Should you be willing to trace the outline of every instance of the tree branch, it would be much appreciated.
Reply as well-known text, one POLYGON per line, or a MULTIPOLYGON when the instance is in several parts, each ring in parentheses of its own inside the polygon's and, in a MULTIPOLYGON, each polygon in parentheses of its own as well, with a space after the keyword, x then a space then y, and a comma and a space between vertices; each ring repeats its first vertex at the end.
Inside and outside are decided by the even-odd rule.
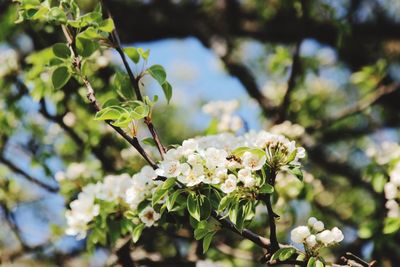
POLYGON ((0 155, 0 163, 4 164, 5 165, 11 170, 16 173, 19 174, 25 178, 29 181, 39 186, 49 192, 54 193, 58 192, 59 188, 58 187, 54 187, 43 182, 39 179, 34 177, 27 173, 17 166, 14 163, 7 159, 2 155, 0 155))
MULTIPOLYGON (((117 132, 136 149, 139 153, 154 169, 158 167, 156 165, 154 162, 140 144, 136 137, 130 137, 124 130, 119 127, 114 126, 110 120, 105 122, 110 126, 117 132)), ((86 76, 82 75, 80 76, 87 90, 87 98, 91 104, 94 108, 97 113, 101 110, 101 107, 95 96, 95 93, 93 88, 86 76)), ((72 54, 74 59, 74 66, 77 72, 81 73, 81 65, 80 61, 78 57, 76 57, 77 54, 73 47, 73 37, 71 33, 68 28, 64 25, 62 25, 63 32, 67 40, 72 54)))
POLYGON ((373 105, 382 98, 382 97, 395 91, 399 88, 400 85, 396 83, 393 83, 389 85, 381 85, 373 92, 361 99, 354 105, 341 110, 339 113, 329 118, 320 121, 315 124, 315 126, 309 127, 307 129, 308 132, 312 132, 318 129, 326 128, 331 126, 344 119, 362 112, 368 108, 373 105))
MULTIPOLYGON (((135 92, 136 96, 139 101, 143 101, 143 98, 140 89, 139 83, 140 77, 135 77, 132 70, 127 61, 126 56, 122 48, 120 40, 116 26, 111 34, 111 40, 116 50, 120 56, 123 62, 123 64, 127 72, 135 92)), ((156 144, 158 150, 162 159, 166 151, 164 147, 161 142, 160 138, 153 124, 150 116, 145 116, 144 121, 148 128, 156 144)), ((109 10, 107 9, 108 15, 112 20, 112 16, 109 10)))
POLYGON ((295 45, 295 49, 293 55, 291 71, 288 81, 288 85, 282 102, 278 110, 275 121, 276 124, 282 123, 286 118, 289 112, 289 106, 291 99, 291 94, 294 89, 296 86, 296 79, 298 75, 299 75, 301 71, 300 54, 300 49, 302 41, 303 40, 299 40, 295 45))

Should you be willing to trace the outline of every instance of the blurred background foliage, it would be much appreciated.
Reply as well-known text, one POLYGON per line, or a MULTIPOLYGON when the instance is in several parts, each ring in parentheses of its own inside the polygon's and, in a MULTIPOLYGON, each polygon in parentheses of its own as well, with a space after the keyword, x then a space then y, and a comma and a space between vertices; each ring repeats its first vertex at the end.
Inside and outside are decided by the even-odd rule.
MULTIPOLYGON (((237 99, 241 104, 240 114, 250 129, 268 129, 287 120, 302 126, 306 131, 294 136, 308 151, 306 185, 300 185, 288 178, 276 186, 281 197, 277 201, 281 216, 278 226, 280 240, 289 242, 287 234, 293 225, 303 223, 311 214, 343 230, 346 238, 342 245, 325 253, 338 256, 349 251, 368 259, 378 259, 381 266, 397 266, 400 261, 400 230, 386 235, 383 231, 386 214, 383 186, 389 177, 366 153, 368 149, 386 141, 399 143, 400 109, 400 94, 397 88, 400 81, 400 6, 399 0, 267 0, 154 0, 132 1, 105 1, 112 14, 123 43, 151 49, 150 61, 165 66, 175 93, 169 106, 163 99, 156 104, 154 119, 163 143, 171 145, 204 132, 211 119, 201 113, 201 105, 210 100, 237 99), (288 187, 295 188, 294 192, 285 192, 288 187)), ((13 23, 17 19, 16 4, 10 1, 0 0, 0 252, 0 262, 6 266, 98 266, 111 265, 116 261, 113 248, 97 248, 93 255, 85 252, 85 241, 77 241, 63 234, 65 206, 83 184, 64 184, 60 194, 56 173, 76 167, 72 175, 78 175, 82 183, 100 179, 110 173, 135 173, 144 163, 132 149, 103 123, 93 120, 94 112, 86 102, 85 89, 72 79, 60 90, 53 90, 48 69, 51 45, 64 40, 59 28, 39 23, 13 23)), ((185 237, 150 229, 132 250, 133 258, 147 266, 171 266, 179 264, 179 259, 191 262, 204 257, 188 231, 181 229, 185 237)), ((261 252, 250 243, 228 233, 220 233, 206 257, 233 266, 259 266, 253 261, 261 252)), ((110 81, 116 69, 121 69, 121 62, 111 50, 105 50, 92 56, 85 69, 96 90, 98 98, 103 103, 115 94, 110 87, 110 81)), ((265 211, 260 209, 258 218, 250 227, 259 233, 264 233, 265 211)), ((92 0, 79 0, 78 4, 83 11, 92 10, 98 2, 92 0)), ((145 85, 147 95, 162 94, 156 85, 149 81, 145 85)), ((148 151, 156 155, 154 148, 147 146, 148 151)), ((148 137, 144 131, 139 133, 142 139, 148 137)))

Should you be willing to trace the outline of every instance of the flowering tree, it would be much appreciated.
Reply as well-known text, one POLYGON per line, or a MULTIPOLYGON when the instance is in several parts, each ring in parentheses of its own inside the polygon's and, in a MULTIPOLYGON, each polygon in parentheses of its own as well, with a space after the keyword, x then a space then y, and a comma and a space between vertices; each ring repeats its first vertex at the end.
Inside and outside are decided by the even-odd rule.
MULTIPOLYGON (((232 45, 230 40, 215 39, 211 43, 231 74, 237 75, 270 120, 262 131, 248 130, 245 121, 237 112, 239 103, 235 101, 214 101, 203 105, 203 111, 212 117, 209 127, 203 133, 176 141, 158 134, 171 131, 174 115, 158 120, 159 97, 146 95, 147 79, 154 79, 168 104, 172 101, 173 87, 163 66, 149 64, 150 51, 135 47, 122 47, 115 21, 105 2, 97 4, 93 9, 82 13, 77 1, 19 0, 12 11, 18 13, 17 23, 24 23, 33 27, 50 27, 62 32, 63 40, 25 58, 29 66, 23 80, 18 74, 18 66, 5 67, 3 76, 23 94, 27 93, 39 103, 41 113, 65 130, 75 144, 74 150, 83 152, 85 147, 98 159, 85 162, 70 162, 66 169, 54 175, 67 202, 65 234, 86 240, 85 249, 92 253, 99 247, 109 248, 116 257, 115 262, 123 266, 145 265, 212 266, 224 254, 233 266, 240 264, 231 259, 240 255, 253 265, 334 266, 375 266, 377 261, 363 259, 352 251, 362 252, 366 248, 340 250, 340 243, 346 241, 343 233, 335 224, 336 220, 353 226, 359 233, 361 239, 371 240, 377 235, 375 246, 383 246, 378 242, 387 242, 393 251, 397 251, 400 225, 399 198, 399 147, 394 144, 369 149, 366 154, 372 158, 365 168, 365 180, 341 161, 332 159, 311 135, 320 132, 326 141, 341 134, 340 128, 327 131, 327 127, 364 111, 383 96, 394 92, 398 85, 394 83, 382 83, 387 63, 380 61, 353 74, 351 82, 369 93, 355 104, 309 124, 312 114, 329 106, 329 93, 317 78, 309 83, 312 96, 308 98, 295 88, 301 77, 306 78, 300 54, 301 40, 297 41, 293 55, 280 46, 269 60, 268 67, 278 78, 291 65, 286 90, 276 90, 279 85, 266 86, 266 97, 259 92, 245 67, 233 61, 233 56, 226 51, 232 45), (369 221, 366 215, 373 215, 370 210, 362 212, 363 218, 356 220, 346 213, 346 207, 350 213, 363 201, 362 197, 347 200, 342 207, 332 207, 320 198, 334 198, 335 191, 329 194, 315 174, 325 176, 331 173, 351 177, 350 183, 337 178, 341 190, 351 185, 364 187, 380 208, 384 195, 387 211, 380 210, 385 222, 369 221), (129 158, 129 150, 118 151, 125 144, 112 138, 116 134, 137 151, 132 158, 121 162, 122 167, 116 168, 110 162, 115 155, 122 154, 129 158), (319 209, 301 223, 294 218, 304 212, 301 205, 293 205, 296 199, 305 200, 319 209), (80 109, 87 109, 88 105, 92 114, 83 114, 79 131, 85 132, 94 127, 85 141, 73 128, 80 109), (45 101, 50 94, 64 114, 52 115, 45 101), (157 252, 159 256, 137 259, 131 254, 139 244, 145 253, 157 252), (103 136, 112 136, 99 146, 117 148, 116 154, 110 156, 96 144, 103 136), (123 65, 115 65, 104 56, 111 52, 117 54, 123 65), (300 123, 308 127, 288 121, 297 112, 300 123), (283 92, 281 96, 267 98, 271 90, 283 92), (306 156, 309 152, 309 158, 321 166, 307 165, 306 156), (328 214, 335 219, 324 223, 315 217, 326 219, 328 214), (194 252, 187 251, 188 244, 194 244, 194 252), (155 128, 163 123, 162 132, 155 128), (303 112, 301 105, 310 105, 303 112), (174 243, 171 251, 167 242, 174 243), (99 77, 104 70, 105 80, 99 77), (144 132, 149 136, 141 139, 144 132)), ((24 172, 5 158, 0 159, 8 167, 49 191, 58 190, 24 172)), ((9 208, 9 203, 5 202, 3 209, 12 230, 18 230, 9 208)), ((309 19, 306 0, 295 4, 305 22, 309 19)), ((12 194, 14 189, 5 181, 4 194, 12 194)), ((335 105, 347 97, 342 93, 333 101, 335 105)), ((16 58, 12 51, 7 56, 12 65, 16 58)), ((396 263, 396 254, 384 259, 396 263)), ((34 250, 21 240, 23 249, 34 250)), ((354 239, 345 243, 358 245, 354 239)))

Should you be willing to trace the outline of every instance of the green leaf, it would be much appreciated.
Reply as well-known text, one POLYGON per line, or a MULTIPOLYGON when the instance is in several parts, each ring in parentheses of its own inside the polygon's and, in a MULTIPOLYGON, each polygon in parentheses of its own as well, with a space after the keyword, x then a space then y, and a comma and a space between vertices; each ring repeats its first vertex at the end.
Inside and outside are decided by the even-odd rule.
POLYGON ((154 194, 153 192, 152 201, 152 206, 154 206, 167 194, 168 190, 162 188, 164 187, 160 186, 155 190, 154 194))
POLYGON ((100 21, 99 27, 98 29, 102 31, 107 32, 109 33, 113 31, 115 27, 114 25, 114 21, 110 18, 106 19, 101 22, 100 21))
POLYGON ((162 85, 162 88, 165 96, 167 100, 168 105, 172 97, 172 87, 169 82, 165 81, 162 85))
POLYGON ((141 102, 141 105, 138 106, 134 108, 135 109, 131 111, 131 116, 136 120, 142 119, 148 115, 150 110, 148 106, 141 102))
POLYGON ((262 157, 266 154, 264 150, 257 148, 243 147, 239 147, 237 148, 230 153, 238 157, 244 156, 243 155, 245 152, 249 152, 261 158, 262 157))
POLYGON ((198 221, 202 220, 200 218, 201 215, 200 208, 200 207, 197 196, 193 194, 189 194, 188 198, 187 199, 187 208, 191 216, 198 221))
MULTIPOLYGON (((166 73, 164 69, 161 65, 153 65, 147 69, 147 72, 156 80, 157 80, 161 87, 163 85, 166 80, 166 73)), ((168 97, 167 98, 168 100, 168 97)))
POLYGON ((157 146, 153 138, 151 137, 149 137, 142 140, 142 142, 143 144, 155 147, 157 146))
POLYGON ((296 251, 294 248, 282 248, 278 258, 279 258, 280 261, 284 261, 290 258, 296 251))
POLYGON ((319 260, 318 259, 315 263, 315 267, 323 267, 326 265, 322 264, 324 263, 319 260))
POLYGON ((316 267, 315 262, 315 258, 314 257, 310 257, 307 264, 307 267, 316 267))
POLYGON ((121 115, 124 111, 124 109, 118 106, 110 106, 105 108, 104 108, 98 112, 97 112, 95 116, 95 120, 117 120, 121 115))
POLYGON ((52 48, 54 55, 60 58, 64 58, 65 59, 70 58, 71 54, 71 52, 69 48, 66 44, 62 43, 58 43, 54 45, 53 46, 52 48))
POLYGON ((114 79, 114 84, 117 94, 121 96, 123 98, 128 100, 134 98, 134 93, 131 85, 130 80, 128 75, 122 72, 118 71, 115 76, 114 79))
POLYGON ((94 42, 94 41, 83 37, 79 37, 79 34, 76 39, 76 45, 77 53, 83 57, 88 57, 92 55, 98 48, 99 47, 98 43, 94 42))
POLYGON ((229 195, 227 195, 223 197, 220 202, 218 209, 220 212, 224 211, 231 203, 233 200, 233 198, 229 195))
POLYGON ((179 196, 183 191, 184 190, 180 189, 176 191, 173 194, 168 197, 166 202, 166 206, 169 212, 170 211, 173 209, 173 208, 176 201, 179 196))
POLYGON ((41 6, 37 12, 33 15, 31 19, 35 20, 37 19, 41 20, 39 19, 45 19, 46 15, 47 17, 47 12, 49 11, 48 7, 44 6, 41 6))
POLYGON ((169 178, 162 184, 162 189, 167 190, 174 186, 176 182, 177 179, 173 177, 169 178))
POLYGON ((200 212, 200 218, 201 220, 205 220, 209 218, 211 214, 211 205, 210 201, 207 197, 203 197, 202 201, 201 199, 200 212))
POLYGON ((150 50, 149 49, 145 50, 142 49, 144 48, 138 48, 137 51, 142 58, 146 61, 147 61, 150 53, 150 50))
POLYGON ((274 187, 267 183, 266 183, 261 187, 259 192, 262 194, 270 194, 274 192, 274 187))
POLYGON ((69 72, 67 67, 63 66, 61 67, 57 67, 59 68, 55 69, 52 75, 52 82, 55 89, 59 89, 63 87, 69 80, 71 76, 71 75, 69 72))
POLYGON ((204 237, 203 242, 203 253, 206 253, 208 250, 212 241, 213 237, 215 233, 216 232, 211 232, 209 233, 204 237))
POLYGON ((138 225, 133 229, 132 234, 132 240, 135 244, 138 241, 141 235, 144 228, 145 228, 145 223, 144 225, 143 223, 138 225))
POLYGON ((400 218, 394 217, 387 217, 389 218, 385 218, 383 232, 385 234, 391 234, 397 232, 400 228, 400 218))
POLYGON ((295 167, 293 168, 288 168, 289 172, 296 176, 300 181, 303 181, 303 174, 300 168, 299 167, 295 167))
POLYGON ((205 237, 210 231, 210 229, 206 228, 198 228, 194 230, 194 236, 196 240, 199 240, 205 237))
POLYGON ((140 56, 136 48, 132 47, 125 47, 127 48, 123 48, 123 50, 134 63, 138 63, 140 59, 140 56))
POLYGON ((64 11, 58 7, 52 7, 48 13, 48 20, 61 23, 65 23, 67 20, 67 19, 66 15, 64 11))

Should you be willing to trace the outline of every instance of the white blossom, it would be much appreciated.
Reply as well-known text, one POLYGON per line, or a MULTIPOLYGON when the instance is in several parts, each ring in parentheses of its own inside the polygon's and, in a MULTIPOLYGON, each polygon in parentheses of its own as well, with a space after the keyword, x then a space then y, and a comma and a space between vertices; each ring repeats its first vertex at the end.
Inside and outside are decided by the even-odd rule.
POLYGON ((236 189, 237 185, 237 179, 235 175, 231 174, 230 174, 223 184, 221 185, 221 189, 224 193, 228 194, 232 192, 236 189))
POLYGON ((305 241, 308 247, 312 248, 316 246, 317 242, 316 236, 312 234, 313 235, 310 235, 307 237, 305 241))
POLYGON ((156 221, 160 219, 161 215, 154 211, 155 210, 151 207, 147 207, 141 211, 139 215, 140 220, 147 226, 145 227, 149 227, 153 226, 156 221))
POLYGON ((306 238, 310 236, 311 233, 308 227, 306 226, 299 226, 295 228, 291 231, 291 240, 296 243, 303 243, 306 239, 306 238))
POLYGON ((335 237, 331 230, 325 230, 318 234, 317 235, 317 240, 321 242, 325 245, 328 245, 335 241, 335 237))
POLYGON ((245 152, 242 157, 242 159, 244 167, 245 167, 253 171, 260 170, 266 162, 266 156, 264 156, 260 157, 254 153, 249 152, 245 152))
POLYGON ((321 221, 316 221, 312 226, 312 227, 315 231, 319 232, 324 230, 324 223, 321 221))

